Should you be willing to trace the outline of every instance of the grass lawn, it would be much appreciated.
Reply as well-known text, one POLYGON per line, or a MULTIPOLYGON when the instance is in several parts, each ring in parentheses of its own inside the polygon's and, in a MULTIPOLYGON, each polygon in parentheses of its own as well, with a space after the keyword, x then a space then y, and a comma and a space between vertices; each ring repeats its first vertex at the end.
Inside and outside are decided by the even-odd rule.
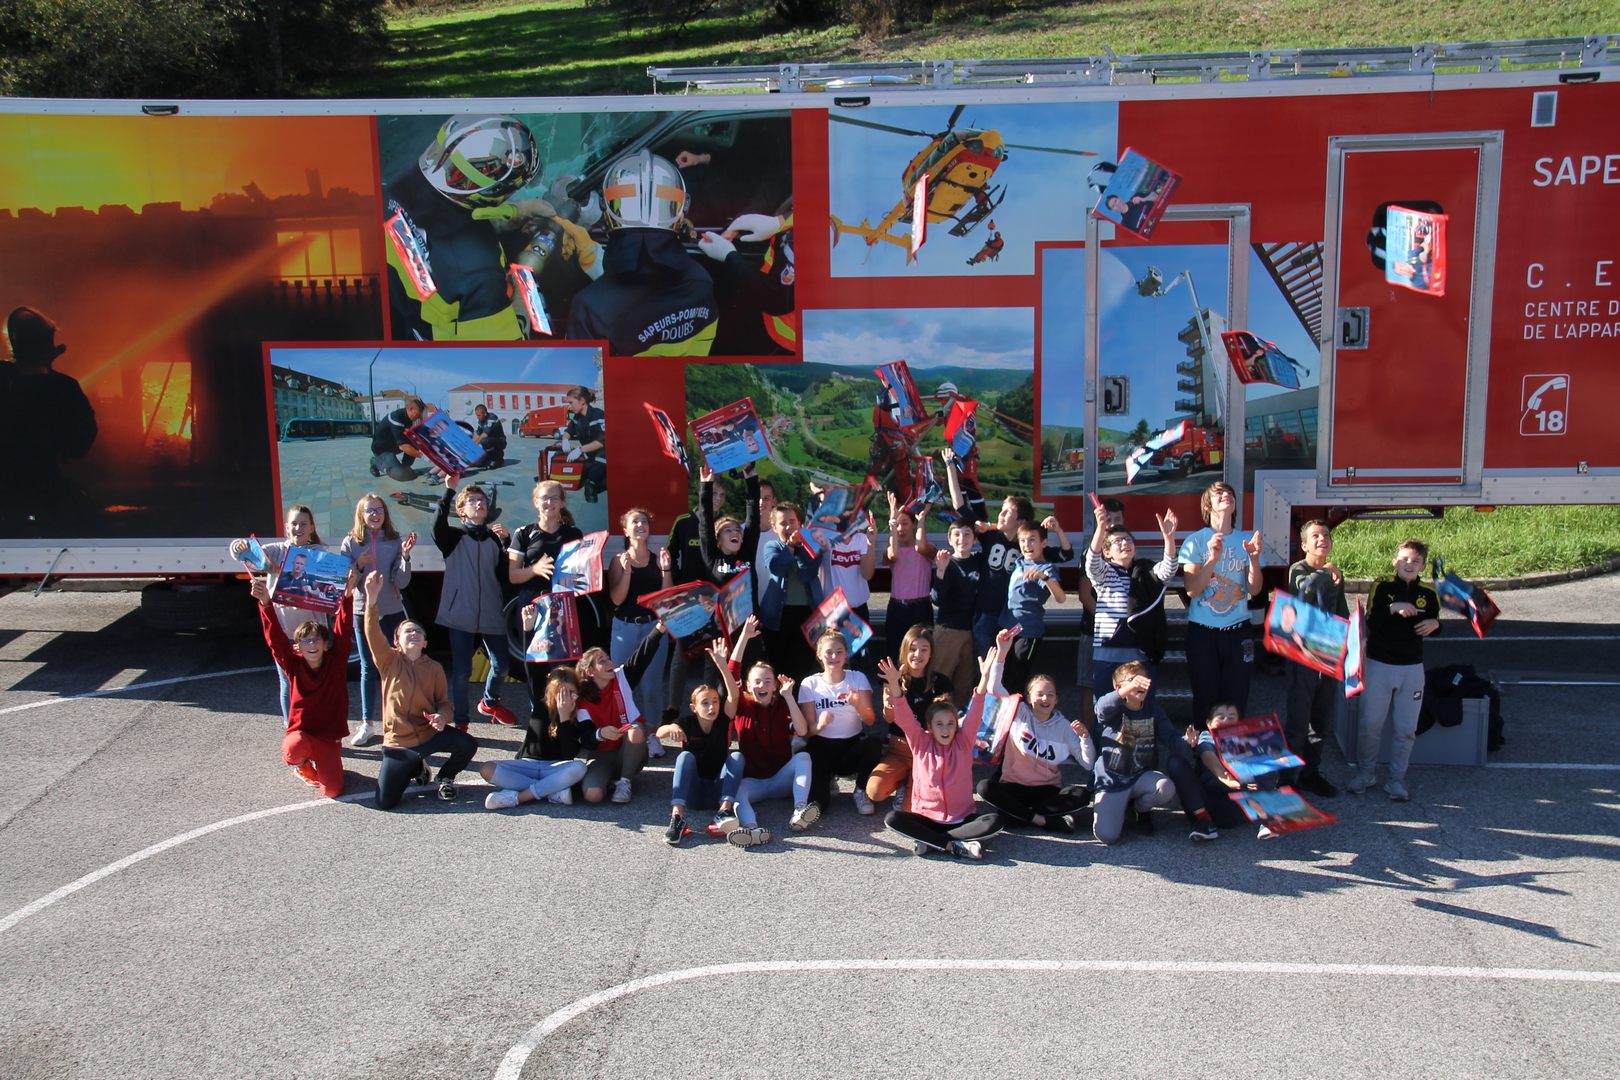
POLYGON ((1334 560, 1350 578, 1374 578, 1388 575, 1397 544, 1411 536, 1427 542, 1432 556, 1443 555, 1448 567, 1467 579, 1502 577, 1583 567, 1620 555, 1620 507, 1527 506, 1502 508, 1484 514, 1467 507, 1448 509, 1442 520, 1348 521, 1334 529, 1334 560))
POLYGON ((1353 4, 1324 4, 1317 0, 1012 0, 998 15, 970 14, 878 40, 862 40, 850 25, 787 30, 762 12, 698 20, 678 39, 654 25, 626 26, 612 13, 579 0, 540 0, 524 3, 450 2, 434 12, 398 16, 388 26, 394 55, 374 72, 336 79, 325 89, 331 96, 382 97, 565 95, 651 92, 646 66, 967 58, 1073 57, 1101 54, 1105 46, 1124 54, 1497 40, 1574 35, 1616 30, 1617 14, 1613 0, 1506 0, 1477 6, 1371 0, 1353 4))

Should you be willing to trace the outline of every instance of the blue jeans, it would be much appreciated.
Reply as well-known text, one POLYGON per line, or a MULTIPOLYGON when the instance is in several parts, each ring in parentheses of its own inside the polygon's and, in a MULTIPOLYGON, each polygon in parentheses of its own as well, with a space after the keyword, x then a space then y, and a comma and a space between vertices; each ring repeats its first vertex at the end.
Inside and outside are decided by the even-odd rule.
POLYGON ((799 751, 773 776, 767 779, 744 778, 736 791, 736 810, 739 822, 745 828, 757 827, 757 820, 752 804, 755 801, 792 795, 795 808, 805 805, 809 800, 811 768, 809 754, 799 751))
MULTIPOLYGON (((356 634, 360 669, 361 718, 363 722, 371 722, 374 717, 379 724, 382 719, 380 708, 380 682, 375 661, 372 656, 367 638, 363 631, 356 634)), ((385 637, 392 641, 396 629, 405 619, 403 611, 379 617, 379 623, 385 637)), ((361 621, 362 616, 356 616, 356 623, 361 621)))
POLYGON ((638 711, 654 727, 661 723, 666 706, 670 705, 666 667, 669 650, 669 635, 656 631, 656 622, 630 623, 615 617, 611 622, 610 656, 615 667, 625 664, 649 633, 660 633, 663 639, 633 690, 633 697, 638 711))
POLYGON ((577 759, 555 761, 521 758, 496 763, 491 783, 496 788, 519 791, 528 790, 537 801, 569 788, 583 779, 586 771, 586 763, 577 759))
POLYGON ((1001 626, 1002 611, 976 613, 973 618, 972 631, 976 655, 981 656, 985 655, 995 643, 996 636, 1001 626))
POLYGON ((729 754, 720 774, 712 779, 699 775, 697 758, 692 752, 683 750, 677 757, 674 769, 672 807, 710 809, 734 800, 743 775, 744 764, 741 754, 735 751, 729 754))
POLYGON ((290 683, 286 673, 279 664, 274 664, 279 683, 279 699, 281 711, 285 725, 290 724, 290 683))
POLYGON ((456 724, 468 723, 470 719, 468 687, 475 650, 482 646, 490 660, 489 673, 485 681, 482 698, 483 702, 490 705, 500 703, 499 687, 506 674, 508 663, 507 642, 503 634, 486 634, 448 628, 452 650, 452 661, 449 690, 456 724))

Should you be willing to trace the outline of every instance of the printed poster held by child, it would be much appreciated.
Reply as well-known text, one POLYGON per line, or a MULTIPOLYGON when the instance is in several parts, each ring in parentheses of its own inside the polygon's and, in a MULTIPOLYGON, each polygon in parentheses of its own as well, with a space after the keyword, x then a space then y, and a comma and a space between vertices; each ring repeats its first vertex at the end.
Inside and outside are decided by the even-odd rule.
POLYGON ((825 598, 802 627, 803 635, 812 648, 823 633, 829 629, 837 630, 845 639, 849 655, 853 656, 873 638, 872 628, 853 611, 842 588, 838 588, 825 598))
POLYGON ((752 570, 744 570, 723 584, 717 594, 716 604, 721 630, 729 636, 737 634, 754 611, 752 593, 752 570))
POLYGON ((963 724, 976 729, 974 760, 982 764, 992 764, 1000 760, 1008 733, 1017 714, 1022 695, 1001 696, 977 691, 969 704, 963 724))
POLYGON ((1385 278, 1388 282, 1426 295, 1444 296, 1446 281, 1446 249, 1445 238, 1447 215, 1392 205, 1386 211, 1384 262, 1385 278))
POLYGON ((313 547, 289 546, 280 568, 272 598, 273 603, 331 615, 338 610, 347 587, 351 564, 348 558, 340 554, 313 547))
POLYGON ((578 620, 576 595, 570 592, 555 592, 538 596, 532 604, 534 624, 525 654, 526 661, 541 663, 578 660, 584 653, 578 620))
POLYGON ((552 592, 566 592, 584 594, 600 591, 603 583, 603 554, 608 535, 605 530, 588 534, 563 546, 557 555, 552 580, 552 592))
POLYGON ((770 445, 751 398, 745 398, 690 421, 688 426, 697 439, 699 448, 710 470, 715 473, 724 473, 772 455, 770 445))
POLYGON ((1223 331, 1221 337, 1236 376, 1244 384, 1267 383, 1290 389, 1300 389, 1304 366, 1282 352, 1278 346, 1247 331, 1223 331))
POLYGON ((691 470, 689 454, 683 438, 677 431, 667 412, 643 401, 644 407, 653 423, 658 440, 658 444, 664 455, 676 461, 689 475, 691 470))
POLYGON ((1278 588, 1274 593, 1265 621, 1264 644, 1266 649, 1337 680, 1343 680, 1345 659, 1350 627, 1348 620, 1336 616, 1278 588))
POLYGON ((1127 147, 1092 212, 1098 217, 1111 222, 1144 239, 1150 238, 1157 223, 1167 209, 1170 198, 1182 179, 1180 175, 1153 161, 1132 148, 1127 147))
POLYGON ((638 603, 656 614, 663 623, 667 632, 677 640, 688 638, 712 626, 717 605, 718 588, 705 582, 691 582, 642 596, 638 603))
POLYGON ((425 458, 440 471, 450 476, 459 477, 484 458, 487 453, 467 431, 454 422, 441 410, 435 409, 403 432, 403 437, 420 451, 425 458))
POLYGON ((1294 832, 1334 824, 1339 820, 1336 815, 1324 812, 1311 805, 1291 787, 1284 786, 1273 790, 1231 792, 1228 797, 1236 803, 1250 821, 1263 825, 1273 834, 1294 832))
POLYGON ((1274 713, 1266 716, 1212 723, 1209 730, 1214 740, 1218 757, 1231 775, 1244 784, 1251 784, 1269 773, 1304 767, 1304 761, 1289 749, 1281 725, 1274 713))
POLYGON ((1453 572, 1446 570, 1443 558, 1436 555, 1433 561, 1433 584, 1441 606, 1459 614, 1469 622, 1477 637, 1482 638, 1501 611, 1489 595, 1482 589, 1465 581, 1453 572))

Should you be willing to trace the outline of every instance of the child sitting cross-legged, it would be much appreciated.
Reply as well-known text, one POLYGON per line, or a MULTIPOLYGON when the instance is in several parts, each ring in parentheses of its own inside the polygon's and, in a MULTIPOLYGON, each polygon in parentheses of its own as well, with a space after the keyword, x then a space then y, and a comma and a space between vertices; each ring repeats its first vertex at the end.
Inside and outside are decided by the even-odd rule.
MULTIPOLYGON (((730 723, 721 719, 722 705, 720 693, 714 686, 702 685, 694 690, 690 698, 691 711, 677 722, 660 726, 655 734, 664 745, 681 748, 675 761, 670 822, 664 834, 665 842, 676 847, 691 831, 686 814, 690 808, 719 808, 718 820, 731 819, 736 789, 742 778, 743 762, 741 755, 730 753, 730 723)), ((710 650, 717 670, 726 671, 727 651, 724 638, 712 643, 710 650)))
MULTIPOLYGON (((1008 825, 1029 825, 1067 834, 1075 831, 1090 799, 1090 788, 1084 784, 1060 786, 1060 764, 1071 759, 1089 774, 1095 754, 1093 742, 1082 726, 1078 732, 1058 709, 1057 684, 1047 675, 1035 675, 1026 685, 1027 701, 1020 702, 1007 733, 1001 768, 978 785, 978 797, 1001 813, 1008 825)), ((1006 697, 1002 681, 1003 666, 1014 637, 1011 629, 998 632, 993 650, 985 659, 980 692, 1006 697)))
POLYGON ((731 719, 730 732, 743 759, 742 780, 736 792, 735 817, 717 819, 715 825, 732 845, 746 848, 769 842, 771 833, 758 825, 753 805, 761 799, 791 795, 795 806, 788 828, 801 831, 820 818, 820 806, 810 800, 811 761, 807 752, 793 752, 793 737, 805 737, 809 731, 808 721, 792 694, 794 679, 776 674, 768 663, 755 663, 748 671, 746 692, 736 684, 742 669, 742 658, 750 641, 761 633, 757 617, 749 616, 740 632, 729 662, 720 668, 726 686, 725 713, 731 719))
POLYGON ((900 670, 886 657, 878 662, 878 672, 884 683, 886 705, 892 705, 893 720, 903 732, 911 751, 911 811, 893 810, 885 818, 887 826, 912 840, 914 854, 923 855, 931 850, 945 852, 959 858, 982 859, 982 840, 1002 830, 1003 825, 999 814, 976 812, 972 775, 975 732, 962 729, 962 722, 948 697, 935 698, 926 708, 921 726, 902 688, 900 670))
POLYGON ((1109 845, 1120 838, 1127 808, 1135 809, 1140 830, 1151 832, 1150 812, 1154 807, 1167 806, 1179 795, 1183 808, 1193 820, 1192 839, 1206 841, 1219 837, 1193 771, 1191 750, 1160 707, 1146 700, 1153 684, 1145 665, 1134 660, 1117 667, 1112 678, 1115 691, 1103 697, 1095 707, 1098 730, 1098 748, 1094 768, 1097 793, 1093 809, 1093 832, 1097 840, 1109 845), (1161 752, 1165 766, 1160 770, 1161 752))

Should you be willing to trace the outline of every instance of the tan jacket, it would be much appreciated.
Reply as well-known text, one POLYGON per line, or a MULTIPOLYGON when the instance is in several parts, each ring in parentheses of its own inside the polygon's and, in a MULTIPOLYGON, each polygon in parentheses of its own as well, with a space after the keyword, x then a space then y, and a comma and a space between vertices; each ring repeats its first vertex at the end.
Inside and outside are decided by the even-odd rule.
POLYGON ((436 733, 425 717, 424 713, 439 713, 448 721, 452 720, 447 680, 443 667, 424 653, 414 664, 393 646, 382 633, 377 612, 368 606, 364 621, 366 637, 380 677, 383 718, 383 744, 390 747, 413 748, 429 740, 436 733))

